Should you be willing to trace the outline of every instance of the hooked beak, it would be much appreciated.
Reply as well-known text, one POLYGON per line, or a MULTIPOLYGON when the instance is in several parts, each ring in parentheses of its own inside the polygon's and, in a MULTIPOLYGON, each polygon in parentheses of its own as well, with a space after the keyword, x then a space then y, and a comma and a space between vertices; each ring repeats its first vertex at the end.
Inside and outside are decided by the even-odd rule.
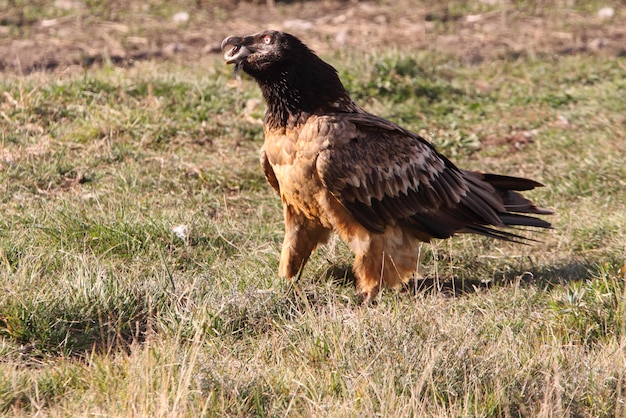
POLYGON ((232 64, 234 63, 238 65, 246 58, 255 51, 254 49, 249 46, 244 45, 248 43, 246 38, 244 38, 233 36, 229 36, 222 41, 221 45, 221 49, 224 54, 224 58, 227 64, 232 64))

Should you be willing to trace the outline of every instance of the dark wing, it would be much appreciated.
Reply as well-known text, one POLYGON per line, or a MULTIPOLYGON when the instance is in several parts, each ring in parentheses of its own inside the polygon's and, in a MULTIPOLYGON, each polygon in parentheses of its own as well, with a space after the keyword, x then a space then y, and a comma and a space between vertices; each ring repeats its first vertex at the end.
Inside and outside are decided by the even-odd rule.
MULTIPOLYGON (((424 139, 390 122, 367 113, 359 114, 338 114, 319 118, 317 131, 328 144, 318 157, 316 168, 319 176, 325 186, 353 215, 364 226, 373 232, 383 232, 386 226, 399 223, 412 229, 419 239, 446 238, 457 232, 473 232, 504 239, 515 239, 516 235, 506 232, 494 230, 484 225, 500 227, 507 225, 500 217, 508 212, 498 190, 479 175, 461 170, 440 154, 424 139)), ((528 225, 516 218, 514 225, 528 225)), ((512 217, 529 218, 522 215, 511 214, 512 217)))
POLYGON ((260 163, 263 170, 265 176, 270 185, 280 194, 280 189, 278 181, 266 155, 264 147, 262 147, 259 154, 260 163))

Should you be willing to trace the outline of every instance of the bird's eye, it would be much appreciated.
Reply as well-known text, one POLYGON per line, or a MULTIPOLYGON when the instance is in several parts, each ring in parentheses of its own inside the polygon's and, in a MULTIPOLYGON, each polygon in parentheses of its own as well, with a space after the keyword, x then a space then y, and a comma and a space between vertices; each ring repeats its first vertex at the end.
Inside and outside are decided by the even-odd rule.
POLYGON ((272 40, 271 36, 267 35, 266 34, 263 38, 263 40, 264 44, 268 45, 269 44, 273 41, 272 40))

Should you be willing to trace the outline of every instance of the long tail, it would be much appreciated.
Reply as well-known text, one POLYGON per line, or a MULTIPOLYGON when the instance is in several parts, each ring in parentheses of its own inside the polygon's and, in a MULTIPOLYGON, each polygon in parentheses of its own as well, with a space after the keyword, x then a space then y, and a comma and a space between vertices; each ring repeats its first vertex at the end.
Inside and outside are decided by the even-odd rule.
MULTIPOLYGON (((464 171, 466 179, 477 185, 481 182, 488 183, 495 191, 500 198, 505 209, 497 214, 501 224, 496 226, 503 226, 518 229, 524 229, 519 227, 532 227, 548 229, 552 229, 551 223, 536 217, 525 215, 526 214, 549 215, 553 213, 551 210, 537 206, 531 201, 518 192, 531 190, 537 187, 544 187, 541 183, 529 179, 493 174, 486 174, 464 171)), ((511 232, 496 229, 486 225, 469 225, 459 232, 466 232, 479 234, 502 240, 517 242, 536 241, 511 232)))

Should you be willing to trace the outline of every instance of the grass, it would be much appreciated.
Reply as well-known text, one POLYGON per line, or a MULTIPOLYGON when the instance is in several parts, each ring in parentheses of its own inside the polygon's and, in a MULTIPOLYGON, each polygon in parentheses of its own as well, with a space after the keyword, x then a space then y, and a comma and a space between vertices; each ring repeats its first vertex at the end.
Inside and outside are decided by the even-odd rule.
POLYGON ((338 240, 317 251, 298 283, 285 283, 276 275, 282 232, 280 203, 263 178, 256 159, 262 139, 260 92, 249 78, 233 84, 231 70, 212 57, 193 63, 139 62, 128 68, 104 67, 22 75, 4 74, 0 84, 0 335, 0 415, 221 416, 623 416, 626 361, 626 301, 625 297, 626 173, 623 162, 626 105, 623 58, 584 55, 494 60, 468 65, 452 55, 397 50, 361 55, 342 52, 330 57, 356 102, 429 138, 463 167, 534 177, 547 185, 531 196, 554 210, 555 231, 539 235, 541 242, 527 247, 466 236, 421 247, 426 257, 419 270, 428 277, 399 292, 384 292, 374 306, 359 306, 349 274, 351 255, 338 240))

